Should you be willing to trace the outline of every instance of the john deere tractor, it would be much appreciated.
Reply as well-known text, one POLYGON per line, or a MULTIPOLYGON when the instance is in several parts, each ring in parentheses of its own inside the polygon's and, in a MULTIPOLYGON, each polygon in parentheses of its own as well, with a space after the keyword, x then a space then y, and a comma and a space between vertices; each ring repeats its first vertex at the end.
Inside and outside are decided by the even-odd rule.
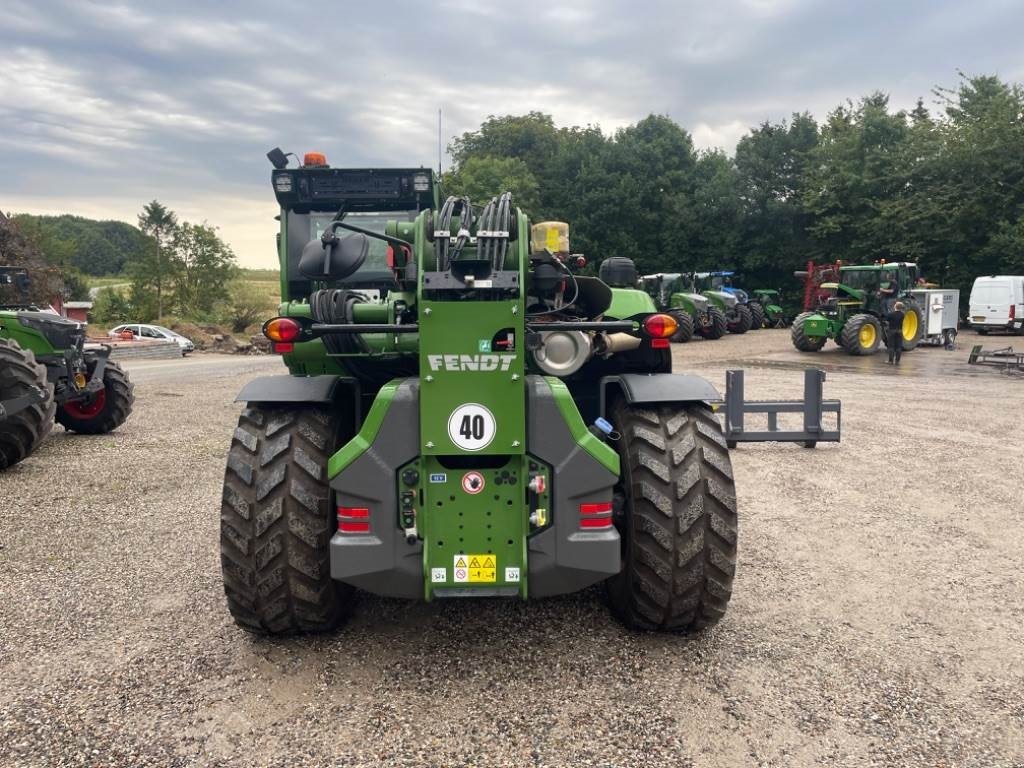
POLYGON ((829 292, 816 308, 796 316, 791 331, 793 344, 800 351, 817 352, 831 339, 850 355, 870 355, 877 352, 884 340, 883 316, 899 300, 905 305, 902 335, 903 348, 909 350, 918 346, 924 326, 922 309, 910 294, 919 276, 917 263, 894 262, 860 266, 842 266, 838 268, 838 282, 825 282, 820 285, 820 290, 829 292))
POLYGON ((729 454, 710 404, 717 396, 713 386, 697 376, 673 374, 669 340, 678 328, 672 316, 656 312, 629 259, 608 259, 597 277, 585 277, 546 224, 533 227, 507 192, 476 205, 464 197, 442 197, 432 172, 423 168, 331 169, 320 154, 308 154, 297 168, 275 149, 271 181, 280 209, 279 251, 283 304, 264 329, 288 374, 253 380, 237 396, 245 403, 230 448, 223 491, 220 549, 228 608, 238 624, 253 632, 278 634, 329 630, 347 616, 358 590, 391 597, 425 600, 491 597, 528 599, 567 593, 604 581, 612 610, 630 627, 655 630, 693 630, 716 622, 727 609, 736 561, 736 499, 729 454))
POLYGON ((706 339, 719 339, 726 333, 727 327, 725 314, 706 297, 698 293, 688 292, 685 287, 682 273, 656 273, 641 277, 641 285, 654 300, 658 309, 672 315, 677 320, 680 330, 670 339, 674 342, 687 342, 695 333, 706 339))
POLYGON ((751 304, 757 303, 762 309, 764 316, 763 322, 766 327, 783 328, 788 324, 787 316, 782 304, 782 296, 778 290, 770 289, 755 289, 751 292, 755 297, 751 304))
POLYGON ((54 419, 69 431, 90 434, 106 433, 120 426, 132 411, 133 389, 126 373, 116 363, 109 361, 109 348, 92 351, 84 351, 85 332, 83 324, 66 319, 28 303, 29 277, 25 269, 0 266, 0 470, 8 468, 27 457, 50 432, 54 419))

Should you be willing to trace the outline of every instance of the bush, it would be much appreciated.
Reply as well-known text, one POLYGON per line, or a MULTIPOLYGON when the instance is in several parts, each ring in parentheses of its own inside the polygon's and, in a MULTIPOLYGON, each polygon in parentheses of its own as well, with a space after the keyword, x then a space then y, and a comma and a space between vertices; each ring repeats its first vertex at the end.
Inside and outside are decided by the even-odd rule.
POLYGON ((236 280, 229 285, 229 299, 224 310, 222 320, 231 327, 232 333, 243 333, 249 326, 269 318, 274 309, 272 299, 261 285, 241 280, 236 280))

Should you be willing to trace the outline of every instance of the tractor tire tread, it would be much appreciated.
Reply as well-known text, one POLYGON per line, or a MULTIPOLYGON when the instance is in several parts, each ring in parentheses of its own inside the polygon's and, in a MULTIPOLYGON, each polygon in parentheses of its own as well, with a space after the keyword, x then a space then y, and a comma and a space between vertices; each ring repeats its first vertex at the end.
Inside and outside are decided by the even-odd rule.
POLYGON ((816 352, 821 350, 827 341, 826 337, 816 337, 808 336, 804 330, 804 321, 809 317, 816 313, 812 312, 805 312, 800 314, 795 318, 791 327, 791 339, 793 344, 796 349, 802 352, 816 352))
POLYGON ((224 586, 229 610, 237 624, 254 633, 276 635, 328 631, 336 627, 348 613, 354 592, 353 588, 335 581, 330 577, 329 544, 334 528, 326 470, 339 427, 333 416, 323 409, 307 407, 286 408, 247 408, 241 413, 229 452, 222 496, 220 550, 224 586))
POLYGON ((693 631, 712 625, 724 615, 730 596, 736 567, 737 514, 735 490, 730 459, 716 417, 704 407, 664 405, 640 410, 619 402, 614 420, 624 437, 620 442, 626 514, 621 520, 624 546, 623 570, 606 583, 612 610, 629 627, 642 630, 693 631))
POLYGON ((28 457, 50 433, 54 422, 55 406, 52 384, 48 383, 45 365, 37 364, 33 351, 23 349, 13 340, 0 338, 0 399, 19 397, 27 393, 31 387, 41 388, 48 394, 47 399, 0 421, 0 471, 11 467, 28 457))
POLYGON ((671 337, 670 341, 674 343, 684 343, 688 342, 693 338, 694 332, 694 321, 692 317, 688 312, 681 310, 675 310, 668 313, 677 321, 678 329, 675 334, 671 337))

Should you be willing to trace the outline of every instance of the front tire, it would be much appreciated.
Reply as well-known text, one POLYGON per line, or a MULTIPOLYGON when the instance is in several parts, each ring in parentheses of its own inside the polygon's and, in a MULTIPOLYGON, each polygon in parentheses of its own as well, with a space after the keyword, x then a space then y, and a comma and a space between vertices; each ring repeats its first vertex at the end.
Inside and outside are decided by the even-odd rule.
POLYGON ((701 335, 706 339, 711 340, 716 340, 722 338, 727 331, 727 323, 725 315, 721 310, 716 307, 711 307, 707 310, 708 314, 708 322, 700 331, 701 335))
POLYGON ((674 343, 686 343, 692 339, 694 332, 694 324, 692 316, 689 313, 679 310, 668 312, 677 321, 678 329, 669 340, 674 343))
POLYGON ((616 491, 616 521, 623 543, 622 571, 606 582, 611 609, 628 627, 644 630, 691 631, 710 626, 722 618, 730 600, 736 563, 737 529, 736 495, 730 459, 720 424, 704 405, 663 405, 650 408, 632 407, 620 401, 614 412, 614 422, 623 437, 617 442, 623 469, 616 491))
POLYGON ((872 355, 877 352, 882 341, 883 332, 882 327, 878 319, 872 315, 864 314, 858 314, 849 318, 843 327, 840 335, 841 345, 848 354, 856 356, 863 356, 872 355))
POLYGON ((821 350, 825 345, 827 338, 823 336, 808 336, 805 331, 804 326, 805 319, 817 313, 811 312, 805 312, 796 317, 791 327, 791 339, 793 344, 796 349, 802 352, 816 352, 821 350))
MULTIPOLYGON (((106 434, 121 426, 132 412, 134 401, 134 387, 125 371, 115 362, 107 360, 103 375, 104 389, 86 399, 65 402, 57 408, 56 419, 66 430, 84 434, 106 434)), ((95 364, 89 365, 90 375, 95 364)))
POLYGON ((0 470, 7 469, 28 457, 39 445, 51 431, 54 420, 55 405, 52 384, 48 383, 45 366, 38 364, 31 350, 23 350, 15 341, 0 338, 0 402, 26 396, 36 387, 47 393, 47 399, 0 420, 0 470))
POLYGON ((228 457, 222 497, 220 545, 223 582, 230 613, 238 625, 253 633, 281 635, 332 630, 346 617, 354 598, 354 588, 330 578, 329 543, 337 524, 327 478, 328 461, 341 440, 338 416, 323 408, 273 408, 249 407, 241 414, 228 457))

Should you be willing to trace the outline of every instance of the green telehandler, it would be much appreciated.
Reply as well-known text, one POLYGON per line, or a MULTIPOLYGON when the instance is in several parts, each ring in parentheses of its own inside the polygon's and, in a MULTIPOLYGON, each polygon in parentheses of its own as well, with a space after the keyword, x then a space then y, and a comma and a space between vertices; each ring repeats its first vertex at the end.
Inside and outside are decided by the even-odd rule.
POLYGON ((712 403, 720 399, 713 385, 698 377, 673 373, 669 340, 678 328, 673 317, 657 312, 628 258, 606 259, 597 278, 577 273, 578 262, 546 246, 566 234, 532 225, 507 192, 477 205, 464 197, 442 196, 434 173, 424 168, 333 169, 320 154, 309 154, 295 167, 281 150, 273 150, 271 181, 279 206, 282 305, 263 329, 289 373, 253 380, 237 396, 245 404, 228 455, 221 512, 220 552, 228 607, 237 624, 253 632, 275 634, 330 630, 350 612, 355 591, 422 600, 474 597, 534 598, 573 592, 604 581, 611 608, 630 628, 678 631, 700 629, 721 619, 730 597, 736 560, 737 508, 730 458, 712 403))
POLYGON ((0 267, 0 470, 13 466, 31 454, 49 433, 55 420, 67 430, 87 434, 103 434, 117 428, 128 418, 134 402, 133 387, 127 375, 117 363, 109 360, 110 349, 85 350, 85 325, 41 309, 27 301, 31 281, 26 269, 14 267, 0 267))
POLYGON ((814 309, 802 313, 795 318, 791 330, 792 343, 801 352, 817 352, 823 348, 829 338, 851 355, 861 356, 875 354, 885 340, 883 317, 896 301, 904 303, 904 318, 901 330, 903 349, 912 350, 919 344, 925 325, 923 311, 910 292, 917 284, 919 276, 918 264, 908 262, 880 262, 875 264, 859 266, 845 265, 838 267, 838 282, 821 282, 819 289, 824 297, 814 309))

